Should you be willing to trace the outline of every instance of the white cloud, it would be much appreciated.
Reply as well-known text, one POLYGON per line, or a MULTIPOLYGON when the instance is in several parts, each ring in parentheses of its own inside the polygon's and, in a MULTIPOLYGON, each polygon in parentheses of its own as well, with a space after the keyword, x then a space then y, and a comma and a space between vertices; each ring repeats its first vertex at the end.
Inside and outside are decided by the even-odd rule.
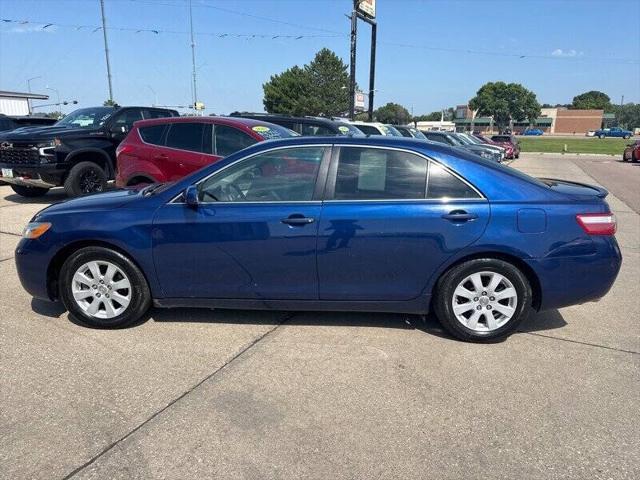
POLYGON ((579 52, 574 49, 565 50, 561 49, 556 49, 551 52, 551 56, 558 57, 575 57, 582 56, 584 53, 581 51, 579 52))

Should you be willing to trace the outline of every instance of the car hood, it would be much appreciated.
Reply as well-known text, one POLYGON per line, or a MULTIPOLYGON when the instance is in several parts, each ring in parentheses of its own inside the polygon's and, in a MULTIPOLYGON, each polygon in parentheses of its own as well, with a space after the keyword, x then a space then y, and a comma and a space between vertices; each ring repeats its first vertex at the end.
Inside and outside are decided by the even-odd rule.
POLYGON ((107 192, 94 194, 67 200, 52 205, 40 211, 36 216, 38 218, 48 215, 90 210, 109 210, 122 207, 137 200, 141 199, 142 195, 139 190, 129 189, 120 189, 107 192))
POLYGON ((8 132, 0 133, 0 140, 4 141, 27 142, 34 142, 46 140, 50 140, 61 137, 80 136, 95 134, 101 130, 97 129, 77 128, 67 126, 54 126, 34 126, 22 127, 8 132))

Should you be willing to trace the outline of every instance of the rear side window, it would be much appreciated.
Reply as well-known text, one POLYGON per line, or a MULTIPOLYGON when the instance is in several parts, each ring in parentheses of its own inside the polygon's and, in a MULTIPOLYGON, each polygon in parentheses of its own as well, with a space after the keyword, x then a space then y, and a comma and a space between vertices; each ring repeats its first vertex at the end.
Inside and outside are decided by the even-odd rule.
POLYGON ((227 156, 256 143, 255 139, 247 134, 233 127, 222 125, 217 125, 214 127, 215 143, 215 154, 221 156, 227 156))
POLYGON ((140 135, 143 141, 150 144, 157 145, 162 145, 164 132, 166 128, 166 125, 155 125, 153 126, 143 127, 139 129, 140 135))
POLYGON ((469 199, 480 198, 477 192, 464 182, 440 165, 434 162, 430 162, 428 183, 427 188, 427 198, 432 199, 469 199))
POLYGON ((346 147, 341 149, 337 170, 334 199, 339 200, 403 199, 419 199, 424 198, 427 178, 427 160, 411 153, 371 148, 346 147))
POLYGON ((166 110, 152 109, 144 109, 143 111, 143 115, 145 119, 165 118, 173 116, 171 112, 166 110))
POLYGON ((301 126, 301 132, 300 132, 302 136, 332 136, 336 135, 334 131, 327 127, 322 125, 318 125, 302 123, 301 126))
POLYGON ((166 141, 166 146, 177 149, 198 152, 203 152, 203 135, 206 125, 203 123, 175 123, 170 126, 166 141))

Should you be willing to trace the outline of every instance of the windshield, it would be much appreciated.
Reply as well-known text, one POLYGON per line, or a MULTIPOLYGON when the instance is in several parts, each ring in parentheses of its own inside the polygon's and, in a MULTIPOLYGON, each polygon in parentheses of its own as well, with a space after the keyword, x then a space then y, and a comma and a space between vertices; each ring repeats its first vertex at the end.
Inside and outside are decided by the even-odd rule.
POLYGON ((463 134, 456 134, 455 137, 458 140, 463 144, 465 145, 469 145, 474 144, 463 134))
POLYGON ((413 137, 418 139, 422 139, 426 140, 427 138, 420 130, 413 128, 409 128, 410 132, 412 133, 413 137))
POLYGON ((74 111, 55 124, 57 126, 71 126, 81 128, 97 128, 103 126, 115 110, 113 107, 98 107, 96 108, 87 108, 74 111))
POLYGON ((258 134, 263 137, 264 140, 276 139, 292 137, 301 135, 288 128, 275 124, 271 124, 265 125, 255 125, 250 128, 258 134))
POLYGON ((461 140, 456 136, 452 134, 445 134, 444 136, 448 139, 451 144, 457 146, 463 146, 467 144, 461 140))
POLYGON ((401 137, 403 136, 396 128, 391 125, 384 125, 384 126, 387 130, 387 132, 386 132, 388 135, 401 137))
POLYGON ((469 144, 481 145, 484 143, 472 135, 468 134, 463 134, 461 135, 471 143, 469 144))
POLYGON ((353 136, 365 136, 365 134, 360 130, 353 125, 345 122, 335 122, 338 128, 342 135, 353 136))

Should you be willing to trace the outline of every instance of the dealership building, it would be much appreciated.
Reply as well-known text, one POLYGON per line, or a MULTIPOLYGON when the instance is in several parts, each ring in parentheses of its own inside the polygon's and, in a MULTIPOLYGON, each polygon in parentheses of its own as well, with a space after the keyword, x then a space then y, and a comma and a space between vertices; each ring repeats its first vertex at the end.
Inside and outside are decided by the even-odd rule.
POLYGON ((0 114, 15 116, 23 116, 31 114, 31 107, 30 100, 47 100, 49 95, 8 91, 0 91, 0 114))
MULTIPOLYGON (((512 128, 513 133, 520 133, 527 128, 538 128, 546 134, 583 135, 590 130, 596 130, 612 123, 615 119, 613 114, 605 114, 603 110, 583 110, 562 108, 541 108, 541 114, 533 123, 527 120, 521 122, 513 121, 512 128)), ((492 117, 476 117, 474 112, 466 105, 458 105, 455 110, 455 117, 453 121, 456 127, 456 131, 477 131, 485 133, 495 132, 497 130, 492 117)))

